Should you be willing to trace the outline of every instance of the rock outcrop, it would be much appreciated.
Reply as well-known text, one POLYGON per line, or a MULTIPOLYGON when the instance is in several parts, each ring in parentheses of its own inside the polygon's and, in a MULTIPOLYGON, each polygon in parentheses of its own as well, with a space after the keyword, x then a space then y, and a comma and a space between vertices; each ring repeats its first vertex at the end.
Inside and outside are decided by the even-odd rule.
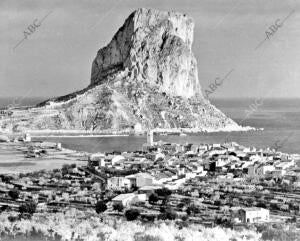
POLYGON ((197 94, 201 95, 200 85, 198 80, 197 63, 192 51, 193 33, 194 24, 192 19, 183 14, 146 9, 139 9, 131 14, 107 46, 99 50, 92 66, 91 84, 99 84, 103 83, 115 73, 120 73, 124 74, 125 84, 131 82, 158 87, 158 90, 172 96, 192 97, 197 94))
POLYGON ((8 118, 0 119, 0 125, 2 129, 18 131, 31 130, 84 130, 110 132, 130 132, 135 125, 144 130, 151 128, 192 128, 200 131, 207 130, 236 129, 238 125, 209 103, 209 101, 203 98, 197 72, 197 63, 192 51, 193 33, 194 24, 192 19, 184 14, 147 9, 138 9, 131 14, 107 46, 99 50, 92 65, 90 86, 80 91, 46 101, 33 108, 24 110, 14 109, 8 118))

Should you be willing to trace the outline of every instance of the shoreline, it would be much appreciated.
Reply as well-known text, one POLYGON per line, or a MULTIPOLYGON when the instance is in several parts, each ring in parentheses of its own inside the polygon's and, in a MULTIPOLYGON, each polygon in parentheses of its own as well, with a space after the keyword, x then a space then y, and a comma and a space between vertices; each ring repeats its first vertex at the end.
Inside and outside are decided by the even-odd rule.
POLYGON ((62 147, 60 150, 56 148, 58 142, 40 141, 31 141, 29 142, 20 141, 16 142, 0 142, 0 174, 8 174, 31 173, 36 171, 47 170, 52 170, 55 168, 61 168, 65 164, 70 164, 75 163, 80 166, 86 164, 84 157, 90 153, 62 147), (47 155, 43 156, 43 155, 32 157, 27 157, 25 152, 29 152, 30 146, 37 150, 41 149, 47 150, 47 155))
MULTIPOLYGON (((5 135, 11 137, 19 136, 29 134, 33 137, 37 138, 38 137, 46 138, 50 137, 64 137, 68 138, 77 137, 114 137, 135 136, 139 136, 146 135, 148 131, 144 130, 139 132, 127 131, 126 130, 120 131, 97 131, 75 130, 66 130, 63 129, 59 130, 29 130, 21 132, 6 132, 4 131, 0 132, 0 135, 5 135)), ((256 128, 248 126, 237 126, 228 126, 221 128, 201 128, 203 129, 195 128, 157 128, 151 129, 152 132, 158 134, 166 133, 175 134, 179 134, 183 133, 192 134, 214 133, 223 132, 240 132, 259 131, 263 131, 263 128, 256 128)))
POLYGON ((118 134, 114 135, 112 134, 106 135, 97 134, 93 135, 31 135, 32 138, 94 138, 105 137, 103 138, 112 137, 126 137, 131 135, 129 135, 123 134, 125 135, 118 134))
MULTIPOLYGON (((94 154, 94 152, 84 151, 80 151, 76 149, 72 148, 67 148, 63 147, 61 150, 61 153, 52 153, 50 157, 43 158, 45 157, 31 159, 21 158, 20 155, 22 151, 21 149, 31 143, 34 147, 52 148, 58 144, 54 141, 41 140, 37 141, 23 142, 25 141, 11 142, 13 141, 0 143, 0 147, 7 147, 7 149, 0 148, 0 169, 8 169, 0 171, 1 174, 24 173, 29 173, 33 171, 37 171, 45 169, 48 170, 53 170, 51 162, 54 162, 57 166, 57 164, 62 165, 66 163, 85 163, 85 161, 79 158, 85 156, 94 154), (24 170, 30 167, 36 167, 35 170, 24 170), (9 165, 14 163, 19 163, 19 165, 9 165), (16 170, 20 168, 23 170, 16 170), (46 166, 43 165, 46 164, 46 166)), ((284 154, 288 155, 297 159, 300 159, 300 154, 296 153, 291 153, 276 151, 277 153, 284 154)), ((272 150, 268 148, 261 148, 261 150, 270 152, 272 150)), ((115 135, 104 135, 104 137, 110 137, 115 135)), ((45 138, 51 137, 55 138, 60 136, 48 136, 45 138)), ((78 138, 78 136, 70 136, 70 138, 78 138)), ((228 143, 235 143, 240 146, 243 146, 239 143, 233 142, 228 143)), ((244 146, 244 148, 252 148, 248 146, 244 146)), ((223 145, 217 142, 212 144, 218 144, 223 145)), ((62 138, 67 136, 61 136, 62 138)), ((80 136, 83 137, 88 137, 86 136, 80 136)), ((97 136, 91 136, 94 137, 99 137, 97 136)))

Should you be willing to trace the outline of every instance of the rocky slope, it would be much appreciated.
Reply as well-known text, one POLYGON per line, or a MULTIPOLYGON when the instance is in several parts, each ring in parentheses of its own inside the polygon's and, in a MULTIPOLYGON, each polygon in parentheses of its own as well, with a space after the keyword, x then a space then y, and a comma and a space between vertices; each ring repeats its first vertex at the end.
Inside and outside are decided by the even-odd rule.
POLYGON ((131 14, 107 46, 99 50, 92 65, 91 82, 88 87, 80 91, 46 101, 33 108, 24 110, 14 109, 0 120, 0 126, 3 130, 14 131, 37 130, 82 130, 112 132, 130 132, 134 127, 138 130, 146 130, 150 128, 191 128, 201 131, 205 130, 238 129, 239 126, 203 98, 197 72, 197 62, 192 52, 193 32, 194 25, 193 20, 184 14, 147 9, 138 9, 131 14))

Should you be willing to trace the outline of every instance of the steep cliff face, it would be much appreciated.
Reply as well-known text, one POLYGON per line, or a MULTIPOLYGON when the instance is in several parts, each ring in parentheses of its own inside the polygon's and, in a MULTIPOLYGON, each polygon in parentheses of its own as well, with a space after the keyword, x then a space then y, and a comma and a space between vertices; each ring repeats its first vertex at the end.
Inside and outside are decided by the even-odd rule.
POLYGON ((11 115, 7 118, 0 120, 0 126, 4 129, 23 130, 34 129, 38 130, 49 129, 53 130, 62 129, 70 129, 100 131, 129 131, 137 124, 145 130, 149 128, 193 128, 199 130, 219 130, 223 128, 238 128, 237 124, 223 114, 203 98, 197 72, 197 63, 192 51, 193 32, 194 24, 192 19, 183 14, 146 9, 138 9, 131 14, 107 46, 99 50, 92 65, 90 85, 85 89, 71 94, 46 101, 36 107, 25 110, 13 110, 11 115))
POLYGON ((194 24, 192 19, 183 14, 146 9, 139 9, 131 14, 107 46, 99 50, 92 66, 91 84, 104 83, 112 74, 123 72, 125 81, 128 83, 132 81, 136 83, 159 87, 159 91, 174 96, 191 97, 197 94, 201 96, 201 91, 197 71, 197 63, 192 51, 193 32, 194 24))

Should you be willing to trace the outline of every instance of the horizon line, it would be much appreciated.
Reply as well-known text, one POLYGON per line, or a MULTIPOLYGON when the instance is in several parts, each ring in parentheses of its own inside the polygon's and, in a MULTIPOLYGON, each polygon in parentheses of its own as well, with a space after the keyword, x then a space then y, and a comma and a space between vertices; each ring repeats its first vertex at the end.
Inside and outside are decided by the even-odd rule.
MULTIPOLYGON (((56 98, 62 95, 52 96, 35 96, 27 97, 20 95, 16 96, 0 96, 0 99, 18 98, 27 99, 47 99, 56 98)), ((207 99, 209 100, 227 99, 248 99, 261 98, 261 96, 256 96, 238 97, 227 97, 223 96, 225 97, 214 97, 207 99)), ((262 99, 299 99, 300 101, 300 97, 296 97, 292 96, 294 97, 266 97, 262 99)), ((208 98, 204 98, 206 99, 208 98)))

